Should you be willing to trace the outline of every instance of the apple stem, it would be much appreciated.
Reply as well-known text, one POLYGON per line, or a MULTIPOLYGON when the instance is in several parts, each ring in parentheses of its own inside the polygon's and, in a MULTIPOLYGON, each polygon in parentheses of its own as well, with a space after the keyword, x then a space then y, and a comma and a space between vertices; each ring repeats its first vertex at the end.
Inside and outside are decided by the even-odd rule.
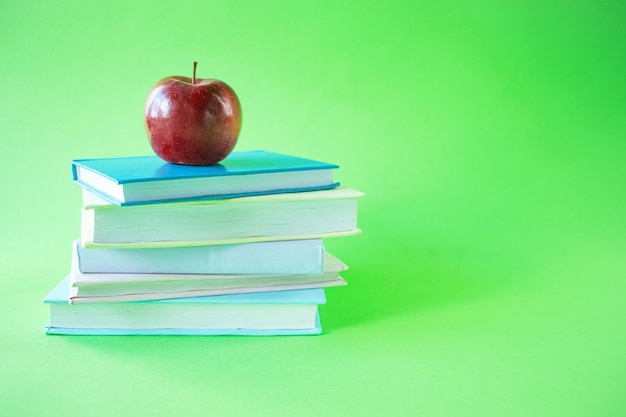
POLYGON ((195 60, 193 63, 192 84, 193 85, 195 85, 196 81, 196 71, 197 63, 195 60))

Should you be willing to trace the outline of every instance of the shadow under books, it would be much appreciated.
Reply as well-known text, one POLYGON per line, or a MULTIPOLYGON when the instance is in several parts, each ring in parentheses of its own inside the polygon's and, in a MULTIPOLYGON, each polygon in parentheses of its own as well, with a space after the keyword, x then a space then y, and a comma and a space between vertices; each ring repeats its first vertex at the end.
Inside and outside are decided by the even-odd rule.
POLYGON ((343 328, 364 325, 378 321, 445 307, 491 296, 495 293, 506 291, 512 282, 503 275, 503 269, 488 259, 476 261, 466 254, 459 256, 454 250, 426 253, 420 256, 406 257, 408 264, 398 265, 391 261, 359 261, 352 263, 359 266, 342 274, 348 282, 348 286, 327 289, 328 303, 320 307, 324 330, 327 334, 343 328))

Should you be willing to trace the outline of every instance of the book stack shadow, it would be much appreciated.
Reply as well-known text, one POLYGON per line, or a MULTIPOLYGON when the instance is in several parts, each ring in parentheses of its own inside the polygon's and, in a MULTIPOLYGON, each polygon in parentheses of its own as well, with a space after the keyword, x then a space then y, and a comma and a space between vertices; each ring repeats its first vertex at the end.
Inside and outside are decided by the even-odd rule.
POLYGON ((73 180, 82 188, 81 229, 79 238, 71 244, 71 272, 43 299, 50 307, 50 323, 45 328, 46 334, 85 335, 291 335, 320 334, 322 330, 319 309, 326 301, 325 288, 347 284, 340 274, 348 268, 339 258, 326 251, 324 243, 327 239, 357 234, 357 203, 363 193, 340 185, 334 178, 338 165, 267 151, 232 152, 221 164, 210 166, 187 166, 167 163, 155 156, 73 160, 72 165, 73 180))

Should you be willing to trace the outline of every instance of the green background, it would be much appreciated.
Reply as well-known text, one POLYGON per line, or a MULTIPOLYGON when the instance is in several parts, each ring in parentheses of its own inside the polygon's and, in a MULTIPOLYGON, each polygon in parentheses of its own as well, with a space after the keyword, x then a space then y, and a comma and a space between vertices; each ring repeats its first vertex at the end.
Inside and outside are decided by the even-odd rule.
POLYGON ((620 1, 444 1, 440 2, 186 1, 171 3, 148 1, 5 1, 0 4, 0 62, 1 208, 0 411, 2 415, 166 416, 617 416, 626 414, 626 80, 626 4, 620 1), (199 60, 198 77, 224 79, 239 93, 245 121, 237 150, 265 148, 340 164, 339 181, 367 193, 358 210, 364 235, 327 241, 328 248, 350 265, 347 287, 331 289, 321 317, 325 332, 321 337, 47 337, 42 333, 49 314, 41 299, 69 269, 71 241, 79 234, 80 190, 70 179, 70 159, 151 154, 143 126, 143 102, 153 83, 167 75, 190 75, 192 60, 199 60))

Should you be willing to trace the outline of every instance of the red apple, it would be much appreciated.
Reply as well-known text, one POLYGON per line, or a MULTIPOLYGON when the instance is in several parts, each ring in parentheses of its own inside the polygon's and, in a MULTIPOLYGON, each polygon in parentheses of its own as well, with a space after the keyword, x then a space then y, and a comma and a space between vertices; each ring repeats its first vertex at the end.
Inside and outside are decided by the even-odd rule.
POLYGON ((148 95, 145 107, 145 119, 147 135, 154 152, 162 159, 171 163, 190 165, 212 165, 221 161, 233 150, 240 132, 242 120, 242 113, 239 100, 232 88, 222 81, 211 79, 196 79, 196 62, 193 64, 193 78, 178 76, 166 77, 157 82, 148 95))

